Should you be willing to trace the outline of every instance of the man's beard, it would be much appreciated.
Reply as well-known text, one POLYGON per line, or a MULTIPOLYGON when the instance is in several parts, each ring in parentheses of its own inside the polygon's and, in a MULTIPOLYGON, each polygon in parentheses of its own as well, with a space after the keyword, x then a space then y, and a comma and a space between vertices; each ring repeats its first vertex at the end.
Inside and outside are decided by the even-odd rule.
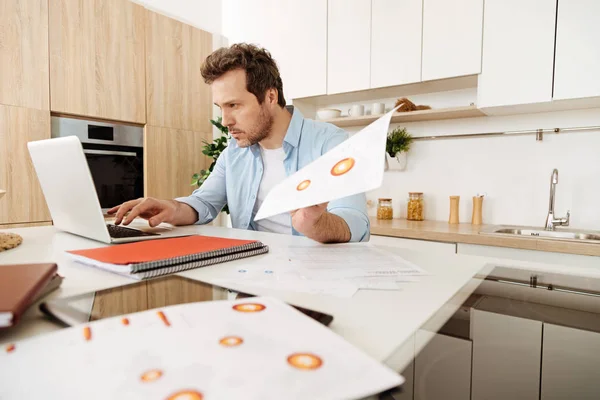
POLYGON ((246 132, 246 138, 236 140, 238 147, 245 148, 253 145, 258 143, 270 135, 273 123, 273 117, 269 114, 265 108, 261 107, 261 111, 257 122, 255 126, 246 132))

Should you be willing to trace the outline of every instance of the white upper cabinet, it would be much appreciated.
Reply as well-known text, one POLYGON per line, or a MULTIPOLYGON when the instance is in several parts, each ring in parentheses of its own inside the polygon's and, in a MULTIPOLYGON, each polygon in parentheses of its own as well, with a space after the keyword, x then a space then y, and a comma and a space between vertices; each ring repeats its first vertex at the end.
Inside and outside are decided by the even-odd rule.
POLYGON ((372 0, 371 33, 371 74, 370 87, 375 88, 420 82, 421 76, 422 0, 372 0))
POLYGON ((272 55, 278 65, 283 83, 283 90, 288 105, 293 98, 306 97, 326 94, 327 88, 327 2, 322 0, 285 1, 271 0, 256 0, 251 2, 244 0, 224 0, 223 5, 224 18, 223 31, 230 44, 238 42, 250 42, 265 47, 272 55))
POLYGON ((553 72, 556 0, 486 0, 485 4, 482 69, 478 82, 478 107, 488 107, 547 102, 552 100, 552 86, 553 72))
MULTIPOLYGON (((327 75, 327 94, 347 92, 368 89, 370 85, 370 63, 371 19, 371 0, 328 0, 328 28, 327 75)), ((394 41, 402 40, 401 36, 388 39, 394 41)))
POLYGON ((600 71, 600 0, 559 0, 556 33, 556 45, 554 85, 554 99, 567 99, 600 96, 600 79, 598 75, 600 71))
MULTIPOLYGON (((423 24, 422 77, 423 81, 477 74, 481 72, 481 57, 483 14, 483 0, 423 0, 423 24)), ((405 35, 409 34, 409 40, 413 40, 410 30, 399 23, 395 28, 395 35, 389 39, 394 43, 407 40, 405 35)), ((502 26, 498 34, 507 34, 507 26, 502 26)))
POLYGON ((273 50, 276 55, 283 81, 284 92, 289 104, 291 99, 327 94, 327 2, 322 0, 282 1, 271 1, 271 13, 276 16, 271 21, 277 21, 278 28, 273 31, 269 30, 269 36, 275 38, 273 50))

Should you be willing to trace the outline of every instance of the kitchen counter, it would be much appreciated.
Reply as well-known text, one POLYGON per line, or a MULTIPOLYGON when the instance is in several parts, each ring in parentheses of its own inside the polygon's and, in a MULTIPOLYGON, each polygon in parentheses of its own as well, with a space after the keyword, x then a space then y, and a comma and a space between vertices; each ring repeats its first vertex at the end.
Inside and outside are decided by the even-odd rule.
MULTIPOLYGON (((430 272, 417 282, 402 283, 400 291, 360 290, 350 298, 288 291, 281 288, 250 286, 242 281, 226 284, 228 289, 263 296, 271 296, 295 305, 331 314, 335 317, 330 328, 367 354, 399 372, 411 361, 414 354, 403 350, 405 345, 414 350, 413 335, 427 322, 434 330, 441 327, 470 295, 480 282, 475 276, 486 275, 491 268, 484 259, 469 256, 428 254, 412 250, 395 248, 389 250, 430 272)), ((23 237, 23 243, 16 248, 2 253, 0 257, 0 269, 3 264, 45 262, 56 262, 60 273, 65 278, 60 289, 50 294, 48 298, 62 298, 116 287, 135 282, 130 278, 77 263, 66 254, 66 250, 101 247, 105 244, 59 231, 54 226, 10 229, 23 237)), ((176 228, 189 233, 232 238, 260 240, 269 246, 269 253, 262 255, 180 272, 175 275, 194 281, 220 285, 223 280, 237 276, 240 268, 262 271, 267 264, 274 270, 287 265, 287 251, 303 248, 308 252, 316 246, 327 246, 332 249, 361 246, 366 255, 376 247, 370 243, 323 245, 303 237, 207 226, 189 226, 176 228)), ((16 327, 0 332, 0 343, 16 342, 35 335, 51 332, 61 328, 42 316, 36 306, 30 308, 16 327)))
POLYGON ((377 235, 411 239, 415 239, 454 243, 482 245, 504 247, 527 250, 532 250, 592 256, 600 256, 600 244, 563 241, 552 239, 545 239, 533 237, 520 237, 489 235, 480 234, 480 231, 494 228, 494 225, 482 225, 478 226, 468 223, 452 224, 442 221, 410 221, 403 219, 379 220, 375 217, 370 217, 371 227, 370 231, 372 235, 377 235))

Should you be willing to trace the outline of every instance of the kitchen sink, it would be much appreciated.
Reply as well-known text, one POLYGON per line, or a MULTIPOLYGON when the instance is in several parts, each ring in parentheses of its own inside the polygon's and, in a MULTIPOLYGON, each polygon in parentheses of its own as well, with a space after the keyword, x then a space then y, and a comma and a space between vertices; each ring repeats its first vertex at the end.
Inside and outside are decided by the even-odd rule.
POLYGON ((480 234, 485 235, 492 235, 535 238, 573 241, 588 242, 588 243, 597 242, 600 244, 600 232, 594 232, 562 229, 558 230, 550 231, 539 228, 521 227, 504 227, 495 227, 486 229, 481 231, 480 234))

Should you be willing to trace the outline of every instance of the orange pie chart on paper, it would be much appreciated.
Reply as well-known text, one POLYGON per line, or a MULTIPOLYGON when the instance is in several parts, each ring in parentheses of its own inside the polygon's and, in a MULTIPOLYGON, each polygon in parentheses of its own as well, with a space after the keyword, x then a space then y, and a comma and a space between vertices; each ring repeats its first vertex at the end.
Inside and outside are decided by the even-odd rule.
POLYGON ((166 399, 169 400, 203 400, 204 398, 203 394, 197 391, 193 390, 183 390, 173 394, 166 399))
POLYGON ((157 369, 147 371, 141 375, 141 380, 144 382, 152 382, 157 380, 163 375, 162 371, 157 369))
POLYGON ((239 337, 235 336, 229 336, 221 339, 219 342, 222 346, 229 347, 234 347, 242 344, 243 343, 243 339, 239 337))
POLYGON ((354 158, 349 157, 341 160, 335 164, 331 170, 331 174, 334 176, 339 176, 344 174, 348 172, 354 167, 355 163, 355 162, 354 158))
POLYGON ((238 304, 233 306, 233 309, 240 312, 258 312, 262 311, 266 308, 264 305, 257 303, 241 303, 243 304, 238 304))
POLYGON ((311 182, 310 180, 304 180, 297 186, 297 190, 300 191, 304 190, 310 186, 311 182))
POLYGON ((313 354, 307 353, 294 353, 287 358, 288 363, 294 367, 298 369, 307 370, 314 370, 319 368, 323 363, 321 358, 313 354))

